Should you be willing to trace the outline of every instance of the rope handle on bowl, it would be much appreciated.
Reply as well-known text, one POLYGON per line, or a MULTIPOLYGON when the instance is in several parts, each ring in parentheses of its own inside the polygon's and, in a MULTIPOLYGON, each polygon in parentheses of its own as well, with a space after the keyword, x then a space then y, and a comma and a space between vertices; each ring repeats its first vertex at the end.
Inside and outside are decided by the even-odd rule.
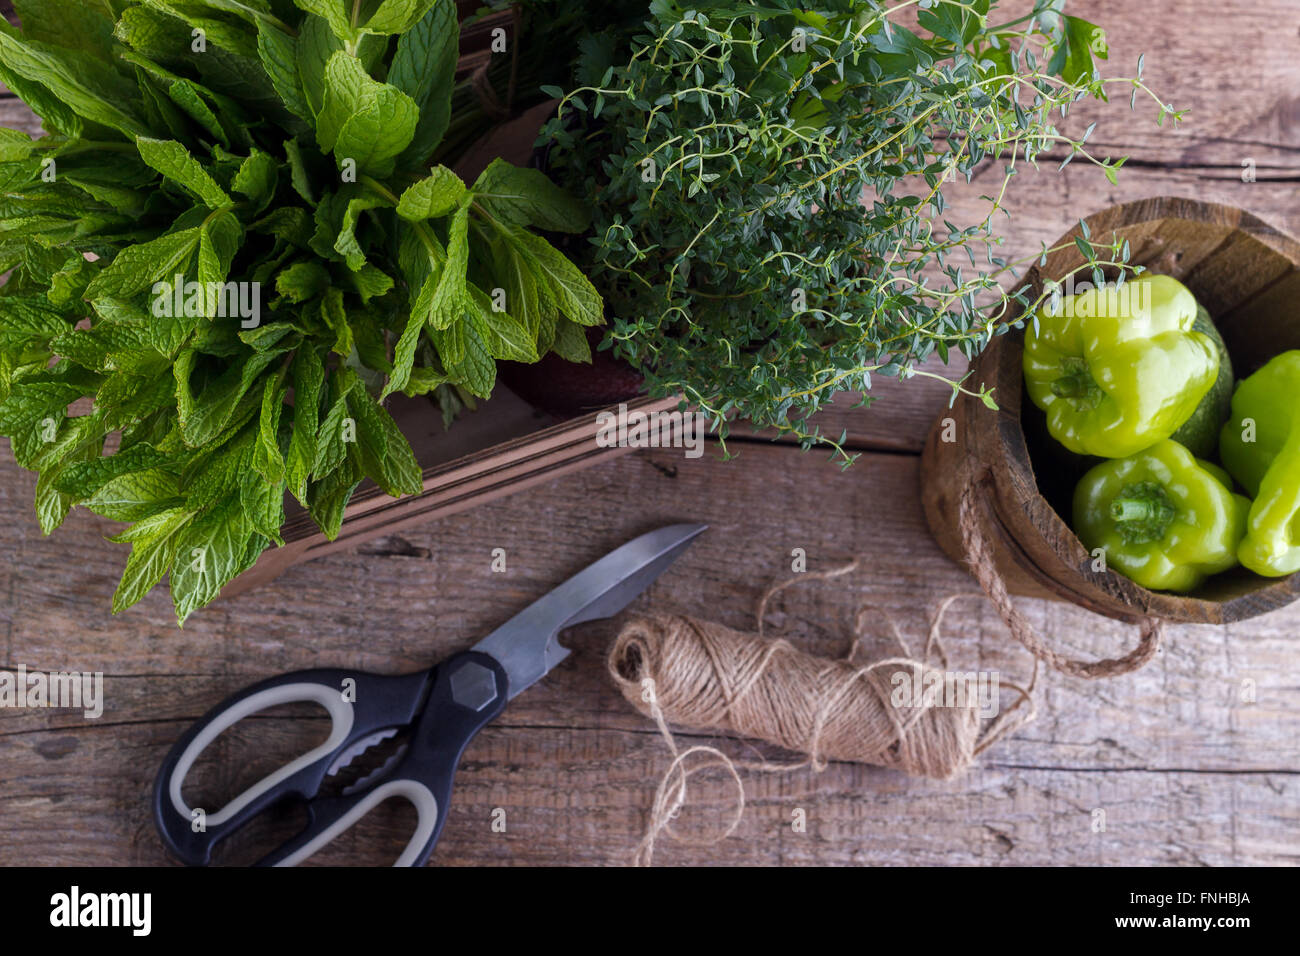
POLYGON ((1124 656, 1093 661, 1084 661, 1065 656, 1045 645, 1026 616, 1013 604, 1003 579, 997 570, 984 525, 978 514, 977 487, 989 479, 987 472, 982 478, 966 483, 959 500, 958 525, 969 569, 996 608, 1010 631, 1030 652, 1053 668, 1076 677, 1095 679, 1118 676, 1132 672, 1146 665, 1160 649, 1165 624, 1160 618, 1147 617, 1141 621, 1139 641, 1134 649, 1124 656))

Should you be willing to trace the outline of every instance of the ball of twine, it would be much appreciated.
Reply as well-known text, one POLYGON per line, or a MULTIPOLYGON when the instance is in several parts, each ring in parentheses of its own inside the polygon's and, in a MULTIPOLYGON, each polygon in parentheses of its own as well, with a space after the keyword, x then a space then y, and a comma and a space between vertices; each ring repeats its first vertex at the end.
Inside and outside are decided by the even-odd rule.
POLYGON ((629 619, 617 638, 610 653, 610 671, 626 699, 651 719, 655 703, 669 724, 735 733, 808 755, 810 765, 821 770, 830 759, 869 763, 919 776, 946 779, 959 773, 972 762, 982 726, 975 700, 962 707, 893 706, 893 674, 906 668, 918 688, 936 672, 941 687, 943 672, 908 658, 889 658, 861 666, 804 653, 786 642, 739 632, 711 622, 680 616, 660 616, 629 619))
MULTIPOLYGON (((971 698, 958 707, 930 696, 895 698, 895 675, 905 670, 916 689, 944 679, 943 672, 912 655, 892 619, 878 608, 864 607, 858 613, 858 639, 845 659, 835 660, 801 652, 786 641, 762 636, 763 616, 769 598, 793 580, 769 589, 758 606, 759 634, 736 631, 716 623, 683 616, 654 615, 629 618, 612 645, 607 663, 611 676, 628 702, 656 722, 674 757, 657 790, 647 829, 634 859, 641 865, 651 862, 657 837, 665 833, 684 843, 715 844, 735 831, 743 815, 744 787, 737 768, 782 773, 810 766, 820 772, 831 759, 868 763, 919 776, 948 780, 964 771, 984 749, 1033 718, 1032 692, 1038 670, 1026 688, 1007 684, 1019 697, 985 725, 980 718, 979 702, 971 698), (671 824, 687 801, 687 782, 692 775, 719 765, 732 777, 737 793, 735 810, 723 831, 713 838, 685 839, 672 831, 671 824), (737 762, 715 747, 700 745, 680 750, 667 724, 724 732, 762 740, 804 755, 807 759, 791 763, 737 762), (904 655, 854 663, 865 619, 882 615, 904 655)), ((947 665, 940 638, 942 615, 958 594, 941 603, 932 623, 924 657, 937 656, 942 667, 947 665)), ((836 577, 857 568, 855 562, 833 571, 806 575, 803 579, 836 577)))

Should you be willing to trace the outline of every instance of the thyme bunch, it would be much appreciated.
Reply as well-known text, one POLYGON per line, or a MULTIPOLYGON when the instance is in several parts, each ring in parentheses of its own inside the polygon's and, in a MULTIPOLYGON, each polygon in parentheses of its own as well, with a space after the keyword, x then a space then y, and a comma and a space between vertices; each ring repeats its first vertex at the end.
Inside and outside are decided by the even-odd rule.
MULTIPOLYGON (((730 419, 738 418, 797 437, 807 447, 823 442, 848 461, 840 440, 823 434, 808 418, 841 391, 868 391, 875 376, 935 375, 919 366, 932 355, 972 357, 1011 325, 1012 302, 1030 305, 1014 278, 1018 266, 998 254, 1005 239, 994 227, 1018 170, 1050 155, 1095 163, 1112 182, 1123 161, 1096 156, 1086 147, 1093 126, 1076 138, 1057 126, 1073 104, 1120 86, 1155 100, 1161 115, 1181 116, 1152 92, 1140 75, 1103 79, 1095 63, 1108 55, 1102 29, 1063 12, 1064 0, 1036 0, 1030 13, 998 24, 992 0, 906 0, 887 6, 873 0, 765 0, 761 3, 653 0, 647 20, 620 43, 590 44, 578 60, 578 85, 567 93, 544 132, 551 175, 595 206, 594 235, 580 262, 604 297, 611 326, 605 345, 643 372, 654 394, 680 393, 710 416, 724 443, 730 419), (977 176, 985 183, 981 219, 952 222, 945 192, 977 176), (913 13, 916 30, 898 22, 913 13)), ((1087 269, 1102 264, 1088 243, 1087 269)), ((993 403, 983 385, 974 393, 993 403)))

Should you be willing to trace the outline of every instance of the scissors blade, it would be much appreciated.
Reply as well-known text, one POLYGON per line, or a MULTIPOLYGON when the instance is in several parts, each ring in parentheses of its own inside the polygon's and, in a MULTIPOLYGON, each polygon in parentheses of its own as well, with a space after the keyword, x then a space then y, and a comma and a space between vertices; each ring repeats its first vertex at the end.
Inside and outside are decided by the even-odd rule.
POLYGON ((558 644, 558 631, 567 627, 616 614, 638 596, 689 547, 693 540, 708 527, 703 524, 675 524, 649 532, 615 549, 526 608, 471 648, 490 655, 500 662, 509 677, 509 700, 537 682, 571 652, 558 644))

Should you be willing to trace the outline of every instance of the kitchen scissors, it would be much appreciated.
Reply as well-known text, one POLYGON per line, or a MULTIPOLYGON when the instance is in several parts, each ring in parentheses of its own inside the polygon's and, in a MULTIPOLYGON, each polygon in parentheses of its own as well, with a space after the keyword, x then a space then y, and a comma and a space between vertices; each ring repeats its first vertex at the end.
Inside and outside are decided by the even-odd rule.
POLYGON ((527 607, 468 650, 453 655, 430 669, 398 677, 341 669, 313 669, 284 674, 247 687, 213 708, 176 742, 161 767, 153 789, 153 817, 165 845, 179 860, 192 865, 208 865, 214 846, 276 803, 292 798, 305 802, 309 822, 300 833, 258 861, 257 866, 291 866, 302 862, 341 834, 378 804, 394 796, 406 797, 418 810, 415 831, 395 865, 416 867, 427 862, 442 831, 456 767, 467 744, 509 701, 541 679, 571 652, 557 642, 560 629, 617 614, 641 593, 686 550, 707 525, 675 524, 644 534, 614 550, 527 607), (216 812, 208 813, 187 806, 181 788, 198 755, 225 730, 243 718, 270 707, 301 701, 317 702, 329 712, 332 730, 326 741, 245 790, 216 812), (364 751, 405 729, 411 736, 387 764, 333 796, 318 796, 326 778, 338 773, 364 751))

